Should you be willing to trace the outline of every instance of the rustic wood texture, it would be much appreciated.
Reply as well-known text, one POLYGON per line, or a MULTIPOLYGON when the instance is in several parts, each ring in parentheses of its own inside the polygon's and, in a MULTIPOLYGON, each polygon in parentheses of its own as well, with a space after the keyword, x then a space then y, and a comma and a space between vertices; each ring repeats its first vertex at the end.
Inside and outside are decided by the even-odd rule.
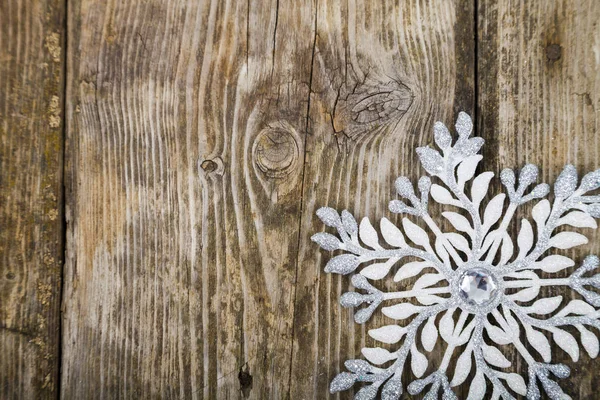
POLYGON ((474 75, 473 4, 442 1, 425 5, 418 2, 354 3, 280 2, 265 3, 115 2, 78 1, 70 5, 68 78, 68 252, 65 270, 65 320, 63 374, 64 397, 111 397, 274 398, 325 397, 328 385, 346 355, 356 353, 365 339, 365 329, 354 325, 348 312, 339 310, 336 299, 348 282, 321 274, 321 254, 308 238, 321 227, 313 217, 316 206, 331 204, 374 215, 383 211, 395 176, 402 172, 416 177, 416 157, 403 149, 430 142, 432 121, 451 119, 457 110, 473 111, 474 75))
POLYGON ((302 190, 301 186, 314 39, 315 11, 311 4, 219 1, 117 2, 77 1, 70 5, 69 36, 69 145, 68 256, 66 268, 63 395, 68 398, 112 397, 235 398, 245 395, 279 398, 288 396, 295 278, 302 190))
MULTIPOLYGON (((498 171, 508 166, 521 166, 527 163, 534 163, 541 167, 540 179, 552 184, 566 163, 574 164, 581 174, 600 168, 600 139, 597 113, 600 108, 600 26, 600 3, 593 1, 552 1, 544 2, 479 0, 478 19, 478 52, 479 134, 486 139, 484 168, 498 171)), ((559 383, 572 398, 587 399, 599 398, 594 385, 599 360, 593 360, 583 351, 577 364, 557 346, 553 345, 553 361, 563 362, 571 367, 571 376, 559 383)), ((588 254, 600 254, 600 235, 597 230, 587 229, 582 233, 587 234, 590 244, 568 251, 574 260, 582 261, 588 254)), ((565 287, 548 287, 540 294, 546 296, 563 295, 564 300, 582 297, 565 287)), ((530 215, 531 207, 526 207, 514 220, 530 215)), ((512 354, 515 365, 520 368, 522 360, 516 354, 512 354)), ((567 277, 571 270, 563 270, 561 276, 567 277)), ((515 223, 512 228, 515 236, 519 225, 515 223)), ((570 332, 578 337, 576 330, 570 332)))
MULTIPOLYGON (((431 128, 436 119, 451 124, 461 109, 475 116, 477 133, 486 139, 482 169, 497 171, 531 162, 541 165, 543 181, 552 182, 567 161, 583 172, 600 167, 597 113, 600 89, 600 3, 594 1, 438 0, 251 1, 69 0, 65 24, 66 1, 0 1, 0 359, 0 398, 250 398, 297 399, 352 398, 353 390, 329 396, 329 382, 362 347, 376 344, 365 332, 386 320, 380 314, 363 326, 355 325, 351 311, 339 307, 339 296, 350 289, 349 278, 324 274, 323 265, 331 257, 308 239, 323 228, 314 211, 325 205, 377 220, 383 216, 398 221, 387 209, 397 175, 416 179, 423 174, 414 149, 433 142, 431 128), (63 279, 63 330, 60 338, 61 272, 63 279), (62 133, 63 97, 67 135, 62 133)), ((598 364, 584 354, 576 365, 557 348, 558 359, 572 366, 572 376, 561 383, 574 398, 595 398, 592 369, 598 364)), ((588 231, 591 244, 571 254, 578 259, 600 251, 598 232, 588 231)), ((441 359, 441 347, 429 354, 431 372, 441 359)), ((546 294, 574 295, 549 287, 546 294)), ((519 356, 507 351, 519 367, 519 356)))
POLYGON ((60 286, 63 255, 63 214, 62 181, 63 134, 62 126, 63 80, 64 1, 45 0, 41 1, 0 1, 0 399, 56 398, 58 390, 60 327, 60 286))
MULTIPOLYGON (((315 70, 313 77, 314 94, 312 99, 310 133, 307 137, 302 222, 294 327, 290 398, 329 398, 328 390, 331 379, 344 369, 344 360, 360 357, 360 349, 365 346, 381 345, 366 335, 367 329, 381 325, 386 317, 374 316, 364 327, 355 324, 352 311, 339 306, 339 296, 351 288, 348 276, 322 274, 323 266, 331 255, 319 250, 308 239, 313 233, 324 230, 324 224, 314 215, 317 208, 326 205, 340 210, 347 209, 354 215, 376 219, 386 216, 397 222, 399 218, 387 210, 388 203, 394 196, 393 182, 400 174, 416 180, 423 174, 414 149, 433 142, 431 130, 435 120, 452 120, 459 110, 474 112, 474 6, 467 2, 393 2, 378 3, 349 1, 341 7, 337 4, 321 5, 318 10, 315 70)), ((440 351, 431 354, 432 366, 442 360, 440 351)), ((351 390, 340 395, 351 399, 351 390)), ((393 288, 391 278, 386 284, 393 288)))

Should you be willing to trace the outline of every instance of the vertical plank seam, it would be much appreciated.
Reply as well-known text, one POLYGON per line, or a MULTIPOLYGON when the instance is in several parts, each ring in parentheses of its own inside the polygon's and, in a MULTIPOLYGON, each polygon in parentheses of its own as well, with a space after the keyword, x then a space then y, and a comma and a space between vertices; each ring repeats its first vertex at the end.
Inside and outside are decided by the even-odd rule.
POLYGON ((67 247, 66 239, 67 235, 66 206, 67 202, 66 195, 66 161, 67 115, 67 55, 69 50, 68 45, 68 23, 69 15, 68 0, 63 0, 63 15, 62 28, 63 32, 62 45, 63 51, 61 57, 62 68, 61 73, 62 85, 61 89, 62 93, 62 121, 61 138, 62 146, 60 158, 60 175, 61 185, 60 189, 61 213, 60 251, 62 255, 59 286, 59 294, 58 305, 59 309, 58 316, 59 320, 58 327, 57 355, 56 392, 56 399, 61 399, 62 381, 63 347, 64 342, 63 338, 64 330, 63 324, 64 322, 63 315, 64 309, 63 304, 64 298, 66 253, 67 247))
POLYGON ((473 129, 479 135, 479 109, 480 105, 479 102, 479 75, 478 71, 479 57, 479 51, 478 47, 479 41, 479 8, 479 0, 474 0, 474 8, 473 15, 474 20, 473 24, 474 58, 473 72, 474 84, 474 97, 473 118, 472 118, 474 126, 473 129))
POLYGON ((290 356, 289 368, 288 391, 287 398, 291 399, 291 392, 293 365, 295 335, 296 321, 296 308, 298 285, 298 272, 300 261, 302 234, 302 221, 304 209, 305 172, 306 168, 307 138, 309 131, 310 111, 314 63, 316 47, 318 20, 318 0, 315 1, 314 34, 312 48, 310 72, 309 76, 308 95, 305 130, 304 137, 304 149, 302 170, 300 208, 298 222, 298 228, 297 251, 294 284, 293 307, 292 316, 290 356))

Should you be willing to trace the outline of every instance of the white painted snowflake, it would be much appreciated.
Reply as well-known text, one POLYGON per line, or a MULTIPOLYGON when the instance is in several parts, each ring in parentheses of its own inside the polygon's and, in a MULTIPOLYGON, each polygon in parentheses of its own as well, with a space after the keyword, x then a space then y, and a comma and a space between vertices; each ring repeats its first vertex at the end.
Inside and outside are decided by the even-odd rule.
POLYGON ((332 258, 324 268, 327 273, 349 274, 366 264, 351 280, 357 291, 342 294, 341 303, 345 308, 367 305, 354 313, 356 323, 365 323, 382 303, 405 299, 381 309, 383 315, 401 322, 367 331, 370 336, 379 342, 398 345, 394 351, 379 348, 362 348, 365 359, 348 360, 345 364, 348 371, 336 375, 330 386, 331 393, 351 388, 355 382, 369 383, 356 393, 356 399, 374 399, 380 392, 382 399, 398 399, 403 391, 401 376, 410 354, 410 367, 416 379, 407 386, 408 393, 417 394, 429 387, 426 399, 436 399, 441 390, 444 399, 456 399, 451 388, 463 383, 474 368, 474 377, 470 383, 469 399, 483 399, 489 381, 492 386, 492 398, 513 399, 516 394, 532 399, 540 398, 539 383, 551 398, 569 398, 553 379, 568 377, 569 367, 551 363, 551 340, 575 361, 579 359, 579 344, 566 326, 577 332, 583 348, 592 358, 598 355, 599 341, 589 327, 600 328, 600 295, 592 288, 600 288, 600 275, 589 276, 599 265, 599 257, 589 256, 566 278, 540 278, 539 271, 552 274, 575 265, 573 260, 563 255, 547 254, 553 249, 568 249, 588 242, 583 234, 567 231, 555 232, 558 227, 597 228, 594 218, 600 217, 600 196, 588 193, 600 187, 600 170, 586 174, 578 185, 576 169, 568 164, 556 180, 552 202, 543 198, 551 191, 548 184, 539 184, 526 193, 537 178, 538 168, 530 163, 522 168, 517 179, 512 169, 503 170, 500 177, 508 195, 498 194, 482 207, 493 173, 485 172, 475 176, 476 167, 483 156, 476 154, 485 142, 479 137, 470 138, 473 123, 467 114, 460 112, 456 125, 458 138, 454 144, 448 129, 439 121, 434 127, 435 141, 441 153, 429 147, 417 148, 421 164, 430 176, 436 177, 440 184, 433 183, 427 175, 418 179, 418 195, 407 177, 399 177, 394 185, 402 200, 392 200, 389 205, 390 212, 409 214, 422 219, 436 239, 433 244, 426 231, 407 218, 402 219, 403 232, 385 217, 380 222, 382 241, 366 217, 359 224, 345 209, 340 215, 332 208, 321 208, 316 213, 326 225, 337 229, 339 237, 326 233, 317 233, 311 238, 325 250, 341 250, 346 253, 332 258), (515 248, 507 229, 518 205, 537 200, 532 212, 533 223, 522 218, 515 248), (443 232, 427 211, 429 194, 436 202, 457 208, 460 212, 449 211, 441 213, 458 232, 443 232), (585 300, 574 299, 562 306, 562 296, 535 299, 543 286, 568 286, 585 300), (500 349, 512 345, 526 363, 528 384, 519 373, 510 372, 511 364, 500 349), (436 371, 422 378, 428 368, 428 358, 422 353, 432 351, 439 337, 443 339, 445 348, 443 358, 436 371), (369 282, 382 279, 392 272, 402 291, 382 292, 369 282), (447 370, 454 353, 459 355, 454 373, 447 370), (411 287, 404 282, 426 270, 433 271, 421 275, 411 287), (412 297, 419 305, 409 302, 412 297))

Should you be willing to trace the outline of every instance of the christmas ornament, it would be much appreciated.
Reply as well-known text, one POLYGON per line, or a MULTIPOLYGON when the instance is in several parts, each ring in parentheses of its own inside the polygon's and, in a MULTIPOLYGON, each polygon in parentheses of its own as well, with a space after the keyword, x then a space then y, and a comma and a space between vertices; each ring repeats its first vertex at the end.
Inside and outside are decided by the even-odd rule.
POLYGON ((513 399, 517 394, 532 399, 540 398, 540 387, 553 399, 568 398, 556 381, 569 376, 567 365, 552 362, 552 351, 560 347, 575 361, 579 360, 581 348, 592 358, 598 356, 599 346, 596 329, 600 328, 600 295, 592 288, 600 288, 599 258, 590 254, 578 267, 574 260, 557 252, 587 243, 586 237, 571 228, 598 228, 594 218, 600 217, 600 196, 589 193, 600 187, 600 170, 588 173, 579 182, 575 166, 567 165, 556 180, 551 201, 546 198, 552 189, 545 183, 532 186, 539 176, 537 167, 530 164, 524 166, 517 175, 509 168, 501 172, 500 179, 506 191, 484 202, 494 173, 474 174, 482 156, 477 154, 484 142, 482 138, 471 136, 473 125, 468 114, 460 113, 456 125, 458 136, 455 142, 447 129, 440 121, 434 125, 434 140, 440 151, 425 146, 416 150, 427 175, 419 179, 416 189, 407 177, 399 177, 394 184, 401 199, 390 201, 389 208, 392 213, 405 214, 422 220, 431 234, 404 216, 401 229, 385 218, 380 219, 380 235, 366 217, 358 223, 348 211, 337 212, 330 208, 320 208, 316 213, 327 226, 337 229, 337 236, 325 232, 316 234, 311 238, 324 249, 342 251, 327 262, 324 272, 353 275, 350 281, 356 290, 341 295, 341 306, 356 308, 354 320, 362 325, 377 311, 398 322, 368 330, 369 335, 377 341, 394 346, 392 351, 379 347, 361 349, 364 359, 346 360, 346 371, 336 376, 330 384, 331 393, 348 389, 358 382, 366 383, 356 394, 356 399, 398 399, 406 386, 401 377, 404 369, 409 367, 416 379, 407 385, 407 391, 414 395, 427 389, 427 399, 436 399, 441 391, 443 399, 456 399, 452 388, 463 383, 473 370, 474 377, 469 384, 469 399, 483 399, 489 384, 494 399, 513 399), (429 198, 452 209, 441 214, 456 231, 444 233, 428 212, 429 198), (521 219, 516 241, 506 232, 518 207, 534 201, 530 219, 521 219), (564 301, 562 296, 537 298, 543 286, 579 293, 581 299, 564 301), (427 377, 428 359, 423 353, 432 351, 439 340, 443 341, 444 356, 427 377), (502 352, 511 345, 524 360, 522 371, 515 371, 502 352), (382 291, 372 284, 392 274, 399 290, 392 292, 382 291), (540 277, 541 271, 550 276, 566 269, 573 269, 568 277, 540 277), (456 369, 449 371, 450 360, 457 356, 456 369), (409 278, 418 277, 413 284, 409 278))

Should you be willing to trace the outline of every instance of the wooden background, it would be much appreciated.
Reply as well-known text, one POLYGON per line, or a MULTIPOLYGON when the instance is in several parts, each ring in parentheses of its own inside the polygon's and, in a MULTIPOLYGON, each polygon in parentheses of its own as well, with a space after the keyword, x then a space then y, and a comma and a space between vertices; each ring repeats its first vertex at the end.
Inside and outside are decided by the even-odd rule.
MULTIPOLYGON (((567 161, 582 171, 599 168, 600 56, 600 3, 594 0, 530 1, 505 0, 439 1, 395 0, 263 0, 0 0, 0 398, 168 398, 258 398, 325 399, 331 378, 371 339, 338 302, 339 295, 349 289, 349 278, 323 274, 322 268, 329 256, 308 239, 323 227, 313 213, 323 204, 373 218, 389 216, 387 209, 397 175, 420 176, 414 147, 432 143, 431 127, 436 119, 451 124, 461 109, 475 116, 477 134, 485 138, 483 169, 496 171, 533 162, 542 166, 544 181, 552 181, 567 161)), ((560 383, 575 398, 600 398, 592 386, 599 363, 584 356, 576 365, 559 349, 556 357, 572 367, 572 377, 560 383)), ((600 250, 598 233, 588 232, 592 243, 573 254, 579 258, 600 250)))

